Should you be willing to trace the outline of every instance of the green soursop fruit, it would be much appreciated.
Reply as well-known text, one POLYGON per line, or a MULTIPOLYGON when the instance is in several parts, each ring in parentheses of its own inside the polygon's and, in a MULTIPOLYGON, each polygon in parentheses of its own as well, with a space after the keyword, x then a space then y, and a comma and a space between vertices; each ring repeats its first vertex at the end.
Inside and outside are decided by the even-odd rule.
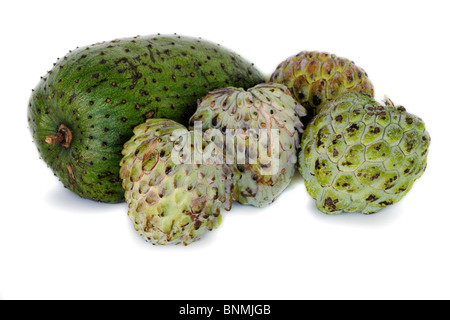
POLYGON ((328 214, 338 214, 342 212, 361 212, 367 214, 374 213, 401 200, 409 191, 415 182, 423 173, 427 164, 427 157, 430 138, 423 121, 419 118, 406 112, 405 108, 396 106, 389 100, 383 106, 367 95, 356 93, 348 93, 335 100, 328 102, 321 113, 314 118, 303 134, 299 157, 300 171, 304 178, 307 191, 315 200, 319 210, 328 214))
POLYGON ((129 205, 128 215, 133 222, 136 230, 148 241, 155 245, 178 244, 187 245, 199 239, 206 231, 210 231, 218 227, 222 220, 221 209, 230 210, 232 202, 232 179, 231 172, 219 165, 209 164, 196 164, 192 162, 193 158, 192 154, 188 157, 188 150, 194 151, 194 144, 193 135, 183 126, 170 120, 158 119, 151 119, 136 127, 132 139, 126 143, 123 152, 124 157, 121 162, 121 176, 125 193, 125 198, 129 205), (189 142, 186 136, 191 137, 189 142))
POLYGON ((149 118, 167 118, 186 124, 196 109, 196 101, 210 90, 230 85, 249 87, 264 81, 263 77, 252 65, 237 55, 217 45, 203 40, 179 36, 162 36, 158 35, 117 40, 97 44, 77 49, 58 61, 36 87, 30 100, 28 112, 28 122, 36 145, 42 158, 66 187, 82 197, 99 201, 112 203, 122 201, 124 196, 119 175, 119 165, 123 144, 133 136, 133 128, 149 118))
POLYGON ((241 204, 248 204, 258 207, 263 207, 272 203, 289 184, 296 170, 297 157, 301 134, 303 126, 299 118, 306 115, 306 110, 294 100, 286 86, 279 84, 266 83, 255 86, 247 91, 230 87, 216 90, 211 92, 200 101, 196 112, 190 120, 190 127, 196 126, 196 122, 201 123, 202 131, 215 130, 227 135, 222 144, 225 148, 226 154, 225 162, 238 170, 239 174, 235 175, 236 179, 234 198, 241 204), (275 135, 270 134, 275 129, 275 135))
POLYGON ((338 57, 333 54, 322 52, 315 52, 303 51, 298 54, 287 59, 280 64, 271 76, 271 81, 287 85, 291 90, 296 100, 308 110, 308 118, 311 118, 318 113, 324 104, 328 101, 337 98, 345 92, 361 92, 374 96, 374 88, 368 77, 366 72, 347 59, 338 57))

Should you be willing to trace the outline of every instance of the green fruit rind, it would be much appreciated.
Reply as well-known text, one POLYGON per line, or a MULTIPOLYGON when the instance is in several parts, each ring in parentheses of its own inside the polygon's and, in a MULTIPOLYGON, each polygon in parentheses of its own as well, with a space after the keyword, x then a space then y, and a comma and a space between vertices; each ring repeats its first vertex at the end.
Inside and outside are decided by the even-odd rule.
POLYGON ((308 125, 302 137, 301 150, 299 156, 299 169, 304 178, 307 191, 316 201, 317 209, 328 214, 338 214, 344 212, 361 212, 367 214, 374 213, 401 200, 409 191, 417 179, 421 177, 426 168, 430 137, 422 120, 416 116, 406 112, 404 107, 394 106, 390 100, 384 106, 367 95, 356 93, 348 93, 325 104, 321 112, 308 125))
POLYGON ((41 157, 65 186, 82 197, 103 202, 115 203, 123 200, 123 191, 119 174, 119 165, 123 144, 133 136, 133 128, 149 118, 167 118, 186 124, 196 108, 196 101, 211 90, 231 85, 248 88, 264 81, 264 76, 249 63, 236 54, 215 44, 203 40, 180 36, 157 35, 116 40, 79 48, 60 59, 36 87, 29 101, 28 116, 29 126, 41 157), (64 142, 49 144, 45 140, 58 133, 61 125, 69 129, 73 139, 67 147, 63 147, 64 142))
MULTIPOLYGON (((179 163, 174 163, 174 151, 180 152, 180 134, 194 137, 185 127, 170 120, 158 119, 149 119, 147 122, 136 127, 132 139, 126 143, 123 152, 124 157, 121 162, 121 173, 126 200, 129 205, 128 215, 134 224, 135 229, 147 241, 155 245, 179 244, 188 245, 200 239, 205 232, 215 229, 221 224, 222 218, 221 213, 222 209, 230 210, 232 202, 232 178, 225 169, 218 165, 179 163)), ((194 144, 190 144, 190 148, 194 149, 194 144)))
POLYGON ((291 90, 296 100, 308 110, 308 120, 320 112, 322 107, 327 101, 335 99, 347 92, 362 92, 374 97, 374 88, 366 72, 351 61, 325 52, 303 51, 298 54, 288 58, 278 65, 271 77, 271 81, 284 84, 291 90))
POLYGON ((300 134, 304 131, 300 118, 306 115, 306 111, 291 95, 287 87, 281 84, 263 83, 247 90, 230 87, 213 91, 200 100, 197 110, 190 120, 190 126, 194 128, 195 122, 201 122, 202 131, 217 130, 224 134, 231 130, 234 142, 229 144, 225 143, 226 155, 231 157, 231 162, 226 162, 237 171, 234 196, 238 203, 252 205, 258 207, 264 207, 274 202, 289 184, 296 170, 298 149, 300 142, 300 134), (239 159, 239 151, 242 155, 246 149, 245 159, 239 159), (260 143, 265 136, 267 140, 265 149, 264 143, 260 143), (278 135, 278 139, 273 135, 271 130, 275 130, 278 135), (252 136, 259 136, 259 139, 253 139, 252 136), (243 142, 239 143, 237 137, 243 142))

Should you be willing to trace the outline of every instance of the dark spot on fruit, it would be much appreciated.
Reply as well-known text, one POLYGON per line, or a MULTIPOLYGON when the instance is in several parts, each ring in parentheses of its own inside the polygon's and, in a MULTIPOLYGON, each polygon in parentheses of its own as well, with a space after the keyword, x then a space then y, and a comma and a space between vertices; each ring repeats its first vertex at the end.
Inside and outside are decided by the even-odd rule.
POLYGON ((377 200, 378 198, 374 195, 370 195, 367 199, 366 197, 366 201, 369 202, 373 202, 377 200))
POLYGON ((98 79, 100 76, 100 74, 98 73, 96 73, 92 75, 93 78, 98 79))
POLYGON ((213 127, 216 127, 218 123, 218 115, 217 115, 212 119, 211 123, 213 127))
POLYGON ((336 204, 340 201, 336 199, 334 201, 332 198, 328 197, 324 202, 325 206, 326 206, 332 210, 330 211, 336 211, 337 207, 336 206, 336 204))
POLYGON ((71 104, 72 104, 73 100, 76 98, 76 94, 75 94, 73 95, 69 98, 69 99, 68 103, 71 104))
POLYGON ((344 118, 340 115, 336 117, 335 120, 336 121, 341 123, 343 119, 344 118))
POLYGON ((356 124, 352 124, 351 126, 347 128, 347 132, 352 133, 355 131, 359 130, 359 126, 356 124))
POLYGON ((125 123, 125 121, 126 123, 128 119, 124 117, 120 120, 125 123))

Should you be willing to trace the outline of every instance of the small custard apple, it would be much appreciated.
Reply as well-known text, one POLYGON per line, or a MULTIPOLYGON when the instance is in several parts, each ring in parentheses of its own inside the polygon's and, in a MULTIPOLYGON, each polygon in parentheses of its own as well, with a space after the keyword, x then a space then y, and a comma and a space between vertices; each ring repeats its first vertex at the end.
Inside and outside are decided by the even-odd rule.
POLYGON ((232 178, 219 166, 193 163, 187 156, 192 148, 193 140, 185 138, 193 136, 185 127, 171 120, 157 119, 150 119, 134 129, 134 135, 124 147, 120 173, 125 191, 125 198, 129 205, 128 215, 133 222, 136 230, 149 242, 155 245, 177 244, 188 245, 199 239, 207 230, 211 231, 219 226, 222 220, 221 213, 222 208, 230 210, 232 202, 232 178))
POLYGON ((414 115, 407 113, 404 107, 396 107, 389 99, 382 105, 369 96, 358 93, 346 93, 337 99, 326 104, 322 112, 313 119, 303 134, 299 159, 300 171, 304 178, 307 191, 316 201, 317 209, 328 214, 338 214, 344 212, 361 212, 367 214, 374 213, 401 200, 409 191, 415 182, 423 173, 426 168, 430 137, 422 120, 414 115))
POLYGON ((279 65, 271 77, 271 81, 287 85, 291 90, 296 100, 308 110, 308 119, 319 113, 322 107, 328 100, 332 100, 349 91, 354 92, 361 92, 374 96, 374 88, 366 72, 347 59, 338 57, 336 55, 323 52, 315 52, 303 51, 298 54, 287 59, 279 65))
POLYGON ((306 115, 306 111, 291 95, 287 87, 281 84, 266 83, 255 86, 247 91, 232 87, 214 90, 199 101, 197 110, 190 120, 190 126, 195 127, 198 123, 203 131, 215 130, 225 135, 222 144, 227 152, 224 161, 238 172, 235 176, 234 197, 239 203, 262 207, 269 205, 276 199, 289 184, 295 172, 300 138, 303 128, 300 118, 306 115))

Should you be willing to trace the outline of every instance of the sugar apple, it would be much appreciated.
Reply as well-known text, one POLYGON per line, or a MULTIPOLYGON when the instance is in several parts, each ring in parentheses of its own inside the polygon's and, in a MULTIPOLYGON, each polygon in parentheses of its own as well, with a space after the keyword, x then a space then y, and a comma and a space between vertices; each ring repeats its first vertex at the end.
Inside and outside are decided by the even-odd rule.
POLYGON ((396 107, 389 99, 384 106, 366 95, 358 93, 347 93, 335 100, 328 102, 308 126, 303 135, 299 157, 300 171, 304 178, 307 191, 316 201, 317 209, 328 214, 338 214, 344 212, 359 212, 370 214, 399 201, 407 194, 415 182, 423 173, 427 165, 427 157, 430 138, 423 121, 414 115, 407 113, 404 107, 396 107))
POLYGON ((337 98, 342 94, 349 91, 366 93, 374 97, 374 88, 365 71, 346 58, 340 58, 335 55, 324 52, 317 52, 303 51, 298 54, 287 59, 278 66, 271 77, 271 81, 287 85, 291 90, 296 100, 308 110, 308 120, 318 113, 324 104, 329 100, 337 98))
POLYGON ((301 133, 304 129, 299 117, 306 116, 306 110, 294 100, 286 86, 280 84, 266 83, 255 86, 247 91, 231 87, 212 91, 199 102, 197 110, 190 120, 190 126, 194 127, 196 122, 201 123, 201 129, 205 131, 214 129, 233 137, 222 144, 226 151, 226 163, 237 169, 240 174, 235 175, 236 179, 234 197, 239 203, 262 207, 271 204, 289 184, 296 170, 297 157, 301 133))
POLYGON ((221 209, 230 210, 232 202, 232 177, 219 165, 198 164, 192 163, 192 159, 187 157, 194 144, 193 140, 183 138, 183 134, 188 137, 192 137, 185 127, 171 120, 150 119, 134 129, 134 135, 124 147, 120 173, 125 191, 125 198, 129 205, 128 215, 133 222, 136 230, 148 241, 155 245, 178 244, 188 245, 197 240, 208 230, 212 230, 218 227, 222 220, 221 209))

